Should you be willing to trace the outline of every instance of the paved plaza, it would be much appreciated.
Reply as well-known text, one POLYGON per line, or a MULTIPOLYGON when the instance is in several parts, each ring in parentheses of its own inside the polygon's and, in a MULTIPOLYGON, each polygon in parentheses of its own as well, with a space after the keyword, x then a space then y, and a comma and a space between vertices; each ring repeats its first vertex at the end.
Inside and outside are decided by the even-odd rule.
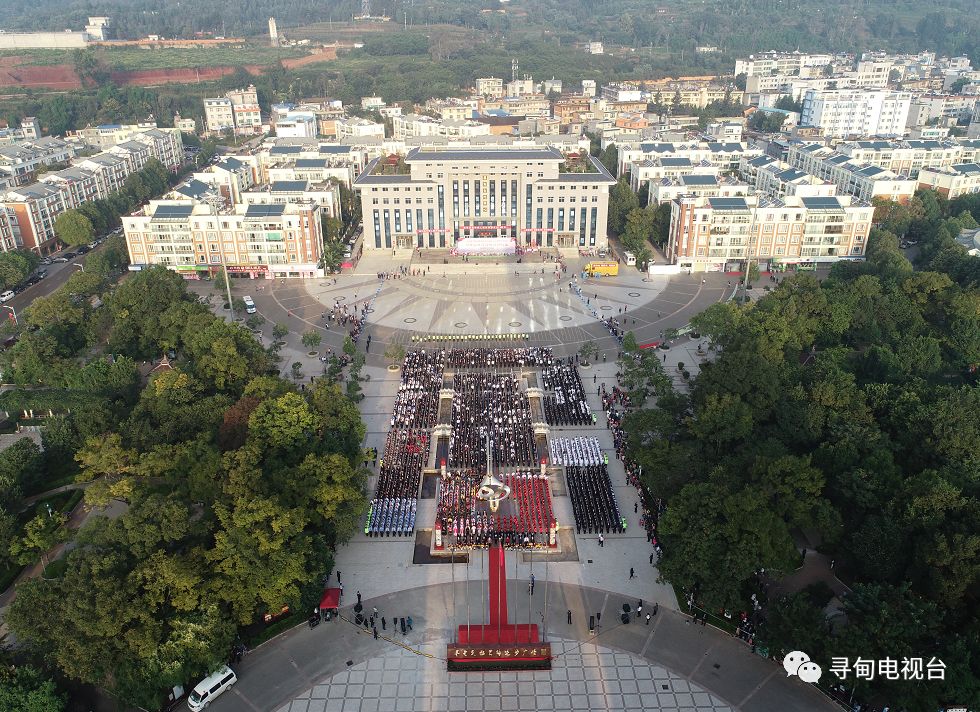
POLYGON ((421 646, 420 651, 434 658, 397 648, 354 666, 316 686, 281 708, 278 712, 417 712, 468 711, 491 712, 525 710, 568 712, 642 712, 646 710, 660 710, 674 712, 732 712, 730 706, 683 677, 636 656, 593 644, 560 639, 552 642, 553 669, 549 671, 506 673, 477 672, 451 676, 440 657, 446 650, 434 645, 421 646))
MULTIPOLYGON (((372 335, 360 408, 367 430, 363 446, 383 452, 401 374, 386 370, 382 356, 388 342, 414 346, 422 336, 437 334, 457 337, 487 333, 529 334, 523 345, 552 347, 557 357, 571 355, 587 340, 596 341, 602 353, 596 364, 579 370, 595 424, 550 427, 550 437, 598 438, 620 510, 627 521, 625 532, 604 535, 576 532, 572 506, 559 470, 551 475, 553 510, 561 529, 558 555, 539 550, 507 552, 509 614, 513 622, 538 624, 556 653, 553 671, 447 673, 444 657, 457 625, 486 623, 488 558, 486 550, 471 551, 467 559, 446 563, 430 557, 430 536, 436 513, 436 499, 420 498, 414 534, 373 537, 360 533, 338 551, 331 583, 344 582, 343 619, 291 630, 260 646, 236 666, 240 683, 211 706, 219 712, 243 710, 291 712, 410 710, 741 710, 745 712, 811 712, 836 708, 813 687, 786 677, 779 666, 754 654, 743 642, 711 628, 696 625, 679 608, 672 588, 660 580, 640 518, 638 492, 627 481, 596 390, 615 386, 617 344, 599 318, 623 318, 641 343, 661 340, 663 330, 681 327, 704 308, 731 295, 731 278, 722 274, 649 278, 627 267, 617 278, 575 279, 581 295, 569 292, 569 283, 587 260, 568 259, 568 271, 555 278, 555 264, 458 266, 430 266, 426 275, 407 258, 369 257, 361 260, 355 271, 322 280, 236 283, 236 294, 250 293, 266 321, 259 337, 268 345, 273 323, 284 323, 289 330, 282 352, 284 373, 299 360, 305 377, 320 375, 324 366, 299 343, 301 333, 316 328, 324 337, 319 351, 338 350, 348 329, 328 324, 321 316, 337 303, 368 312, 359 350, 372 335), (349 621, 358 591, 368 611, 375 607, 389 620, 379 639, 349 621), (626 626, 618 620, 624 604, 634 609, 641 599, 646 611, 659 610, 649 624, 634 618, 626 626), (393 633, 392 617, 412 616, 415 628, 405 636, 393 633), (400 273, 399 278, 378 279, 379 272, 400 273), (527 583, 533 574, 537 584, 532 596, 527 583)), ((681 388, 679 362, 694 375, 707 355, 690 339, 680 339, 661 354, 667 372, 681 388)), ((379 469, 371 467, 367 491, 374 493, 379 469)), ((211 286, 201 283, 196 290, 207 295, 211 286)), ((458 341, 446 347, 475 345, 458 341)))

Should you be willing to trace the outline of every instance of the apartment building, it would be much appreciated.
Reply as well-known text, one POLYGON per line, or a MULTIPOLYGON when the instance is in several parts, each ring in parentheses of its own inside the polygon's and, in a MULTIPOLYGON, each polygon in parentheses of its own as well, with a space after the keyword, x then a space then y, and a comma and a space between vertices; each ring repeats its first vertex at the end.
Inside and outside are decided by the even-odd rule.
POLYGON ((133 124, 104 124, 93 127, 91 126, 66 134, 66 140, 72 143, 80 143, 103 150, 132 139, 136 136, 148 130, 158 128, 155 121, 133 124))
POLYGON ((425 110, 445 121, 462 121, 473 119, 478 113, 482 105, 482 96, 468 99, 430 99, 425 104, 425 110))
POLYGON ((230 276, 255 279, 321 277, 322 242, 321 209, 316 203, 240 204, 215 210, 209 205, 185 201, 152 201, 147 206, 122 220, 132 268, 137 269, 160 264, 191 280, 217 274, 226 264, 230 276))
POLYGON ((626 142, 618 143, 618 175, 623 175, 632 171, 632 164, 647 160, 654 161, 666 158, 687 158, 694 164, 706 163, 716 167, 722 172, 731 172, 737 170, 741 161, 744 156, 754 157, 762 153, 761 149, 751 148, 744 142, 729 142, 698 141, 689 143, 651 142, 626 142))
POLYGON ((644 91, 635 85, 624 83, 612 83, 601 86, 600 98, 609 102, 636 102, 645 101, 644 91))
POLYGON ((329 181, 316 183, 305 180, 278 180, 262 186, 256 186, 241 193, 241 202, 247 204, 306 204, 313 203, 320 206, 322 217, 340 218, 340 197, 338 184, 329 181))
POLYGON ((739 169, 740 176, 757 192, 770 198, 783 199, 788 196, 807 197, 829 197, 838 194, 836 185, 812 175, 781 161, 776 160, 769 156, 760 156, 750 159, 743 159, 739 169))
POLYGON ((16 249, 22 245, 22 241, 17 229, 17 221, 12 209, 0 205, 0 251, 5 252, 16 249))
POLYGON ((551 117, 551 104, 548 98, 540 94, 530 94, 521 96, 510 96, 484 101, 484 113, 496 111, 515 116, 522 116, 529 117, 533 116, 546 117, 551 117))
POLYGON ((691 175, 707 175, 718 176, 721 172, 718 167, 705 160, 696 162, 685 156, 659 156, 652 159, 646 159, 634 162, 629 172, 631 189, 635 192, 639 192, 646 184, 651 191, 654 183, 673 182, 684 176, 691 175))
POLYGON ((750 55, 749 58, 736 60, 734 74, 744 74, 748 77, 760 75, 796 75, 801 77, 816 76, 824 73, 826 67, 832 66, 843 58, 827 54, 805 54, 797 52, 785 52, 769 51, 754 55, 750 55))
POLYGON ((75 155, 75 148, 70 144, 60 139, 52 137, 44 137, 34 140, 17 142, 0 146, 0 186, 18 186, 30 181, 38 167, 67 162, 75 155))
POLYGON ((847 155, 855 161, 877 165, 893 172, 915 178, 922 168, 945 168, 957 163, 968 163, 980 158, 980 143, 968 141, 909 140, 904 141, 862 141, 844 142, 836 146, 837 151, 847 155))
POLYGON ((790 144, 786 161, 794 167, 835 184, 840 192, 848 194, 867 202, 877 197, 904 203, 911 199, 918 184, 907 175, 898 173, 878 164, 834 150, 819 143, 790 144))
POLYGON ((709 174, 686 174, 673 179, 665 178, 658 182, 650 181, 649 186, 649 194, 648 205, 657 206, 668 203, 683 197, 737 197, 751 195, 752 187, 742 181, 730 176, 721 176, 709 174))
POLYGON ((503 96, 504 92, 504 84, 502 78, 491 77, 486 78, 477 78, 475 85, 475 93, 482 96, 492 98, 498 98, 503 96))
POLYGON ((262 123, 256 88, 252 84, 243 89, 230 91, 223 97, 205 98, 204 102, 206 127, 209 132, 220 132, 228 130, 232 131, 239 135, 249 135, 261 133, 262 129, 262 123))
POLYGON ((848 196, 818 197, 790 197, 780 200, 759 196, 740 197, 681 197, 671 202, 671 218, 666 257, 673 263, 690 271, 736 271, 745 269, 749 261, 757 262, 763 271, 788 264, 816 264, 863 257, 874 210, 872 206, 848 196))
POLYGON ((976 162, 966 164, 957 164, 944 169, 921 169, 918 175, 918 184, 920 188, 932 188, 950 200, 962 195, 980 192, 980 166, 976 162))
POLYGON ((852 136, 902 136, 905 132, 912 96, 910 92, 896 92, 881 90, 808 90, 803 99, 803 107, 800 126, 820 128, 825 136, 840 138, 852 136))
POLYGON ((345 117, 340 119, 335 119, 335 133, 338 140, 349 139, 356 139, 370 137, 384 138, 385 134, 385 129, 384 124, 375 122, 359 117, 345 117))
MULTIPOLYGON (((122 188, 126 178, 144 167, 150 158, 155 158, 174 171, 179 166, 183 156, 179 130, 151 128, 96 155, 75 160, 69 168, 48 173, 35 183, 10 189, 0 194, 0 212, 6 211, 10 217, 12 233, 19 241, 18 245, 42 255, 52 252, 58 245, 53 222, 62 211, 78 207, 88 200, 104 199, 122 188)), ((66 151, 57 155, 74 154, 69 144, 55 140, 66 151)))
POLYGON ((404 158, 393 156, 374 160, 356 180, 354 186, 361 196, 365 249, 454 248, 462 239, 487 240, 494 244, 511 240, 522 248, 555 247, 572 249, 605 247, 609 189, 616 181, 588 152, 565 154, 552 146, 497 146, 464 148, 429 146, 410 150, 404 158))
POLYGON ((403 116, 392 117, 393 136, 397 141, 412 137, 428 137, 432 136, 463 137, 490 135, 490 126, 473 120, 437 119, 429 116, 411 113, 403 116))
POLYGON ((918 94, 911 103, 907 124, 909 128, 923 127, 931 123, 946 119, 957 122, 968 123, 976 110, 980 99, 977 95, 949 94, 926 94, 918 94))
POLYGON ((39 120, 35 117, 24 117, 20 122, 20 128, 11 128, 8 126, 0 129, 0 144, 6 144, 24 141, 31 141, 36 140, 41 137, 41 128, 39 120))

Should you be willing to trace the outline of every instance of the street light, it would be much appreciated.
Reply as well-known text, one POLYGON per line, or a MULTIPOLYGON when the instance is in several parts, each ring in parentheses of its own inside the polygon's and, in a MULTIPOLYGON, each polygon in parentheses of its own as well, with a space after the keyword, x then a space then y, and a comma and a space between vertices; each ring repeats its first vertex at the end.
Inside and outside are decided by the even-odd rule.
POLYGON ((222 201, 220 196, 215 193, 207 193, 204 198, 205 202, 212 208, 212 214, 215 219, 215 231, 217 234, 220 247, 219 251, 225 280, 228 301, 231 317, 231 321, 235 322, 235 313, 230 288, 230 282, 224 248, 224 241, 218 226, 219 206, 222 201))

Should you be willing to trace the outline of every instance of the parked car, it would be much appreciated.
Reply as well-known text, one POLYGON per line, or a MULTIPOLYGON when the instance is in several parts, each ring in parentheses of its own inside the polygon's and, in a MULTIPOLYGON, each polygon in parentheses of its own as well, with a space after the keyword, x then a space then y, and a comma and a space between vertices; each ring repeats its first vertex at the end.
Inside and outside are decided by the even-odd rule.
POLYGON ((8 290, 0 294, 0 303, 5 303, 11 299, 15 296, 15 292, 11 290, 8 290))
POLYGON ((82 245, 77 248, 77 253, 78 255, 82 255, 88 253, 92 248, 87 245, 82 245))
POLYGON ((237 675, 227 666, 223 666, 197 684, 188 697, 187 706, 193 712, 202 710, 237 682, 237 675))
POLYGON ((40 264, 43 265, 49 265, 53 263, 53 262, 52 258, 46 257, 41 259, 40 264))
POLYGON ((40 279, 45 279, 48 274, 48 270, 44 269, 41 269, 37 271, 36 276, 40 279))
POLYGON ((78 256, 78 252, 65 252, 62 256, 68 261, 78 256))
POLYGON ((51 262, 56 263, 65 263, 70 261, 70 260, 66 255, 61 255, 54 258, 52 258, 51 262))

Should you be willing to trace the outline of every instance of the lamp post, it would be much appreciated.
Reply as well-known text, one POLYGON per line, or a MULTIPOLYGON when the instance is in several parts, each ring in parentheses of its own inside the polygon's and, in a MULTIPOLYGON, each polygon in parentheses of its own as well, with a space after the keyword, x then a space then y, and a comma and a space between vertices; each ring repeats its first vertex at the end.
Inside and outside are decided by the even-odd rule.
POLYGON ((220 196, 214 193, 210 193, 205 196, 205 201, 211 208, 213 216, 215 220, 215 231, 218 237, 219 247, 219 252, 224 275, 229 308, 232 322, 235 322, 235 313, 230 288, 230 280, 228 272, 223 239, 221 232, 218 225, 219 207, 221 200, 220 196))

